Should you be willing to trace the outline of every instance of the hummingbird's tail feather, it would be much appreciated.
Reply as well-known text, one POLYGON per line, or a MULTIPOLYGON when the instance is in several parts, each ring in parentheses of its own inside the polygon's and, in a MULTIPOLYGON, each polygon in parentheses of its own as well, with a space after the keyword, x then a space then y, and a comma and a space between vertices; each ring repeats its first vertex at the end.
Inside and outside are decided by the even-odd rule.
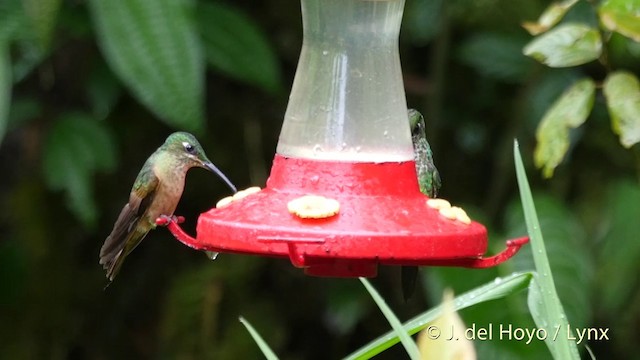
POLYGON ((111 283, 119 271, 121 266, 124 261, 124 256, 122 256, 123 249, 122 249, 114 255, 106 256, 100 258, 100 264, 103 265, 103 269, 107 270, 106 276, 111 283))
POLYGON ((418 273, 418 266, 401 266, 401 281, 403 298, 406 303, 412 296, 415 290, 418 273))
POLYGON ((118 247, 107 253, 101 253, 100 259, 100 263, 107 272, 106 276, 111 282, 119 272, 122 265, 127 255, 136 248, 150 230, 148 227, 134 227, 134 229, 123 239, 118 243, 118 247))
POLYGON ((140 218, 134 210, 136 206, 131 207, 128 203, 123 208, 117 220, 111 233, 106 239, 99 253, 100 260, 99 262, 107 272, 107 277, 111 282, 119 271, 125 258, 142 240, 151 228, 150 225, 140 221, 140 218))

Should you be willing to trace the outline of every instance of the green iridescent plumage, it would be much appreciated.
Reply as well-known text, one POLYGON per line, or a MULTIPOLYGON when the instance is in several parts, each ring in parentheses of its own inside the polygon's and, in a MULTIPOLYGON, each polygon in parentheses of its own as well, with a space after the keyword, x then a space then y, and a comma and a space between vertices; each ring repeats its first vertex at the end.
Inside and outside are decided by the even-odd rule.
POLYGON ((235 187, 208 159, 201 146, 194 136, 185 132, 177 132, 170 135, 163 144, 147 159, 137 177, 130 194, 128 202, 123 208, 110 234, 106 239, 100 251, 100 263, 107 272, 107 277, 111 282, 119 271, 127 255, 141 242, 148 232, 156 227, 156 219, 163 216, 172 216, 183 192, 185 176, 188 170, 193 167, 200 167, 205 168, 219 175, 235 193, 235 187))
POLYGON ((413 143, 418 181, 420 187, 420 191, 431 198, 436 197, 442 184, 440 176, 433 159, 433 154, 430 146, 427 140, 426 135, 425 124, 423 116, 417 110, 411 109, 408 112, 413 143))
MULTIPOLYGON (((431 198, 436 198, 442 184, 440 176, 433 159, 433 154, 430 146, 427 140, 424 119, 422 115, 416 110, 410 109, 408 113, 412 138, 413 143, 417 177, 420 190, 423 194, 431 198)), ((410 298, 414 290, 418 272, 418 267, 412 266, 403 266, 401 269, 401 279, 403 295, 405 301, 410 298)))

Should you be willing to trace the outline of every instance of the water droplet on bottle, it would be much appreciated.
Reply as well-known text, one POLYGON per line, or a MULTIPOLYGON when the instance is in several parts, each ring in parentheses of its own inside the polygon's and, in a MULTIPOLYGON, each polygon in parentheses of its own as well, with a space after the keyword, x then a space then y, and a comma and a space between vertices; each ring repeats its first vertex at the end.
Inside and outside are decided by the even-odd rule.
POLYGON ((205 252, 206 256, 211 260, 215 260, 217 257, 219 253, 218 252, 206 251, 205 252))

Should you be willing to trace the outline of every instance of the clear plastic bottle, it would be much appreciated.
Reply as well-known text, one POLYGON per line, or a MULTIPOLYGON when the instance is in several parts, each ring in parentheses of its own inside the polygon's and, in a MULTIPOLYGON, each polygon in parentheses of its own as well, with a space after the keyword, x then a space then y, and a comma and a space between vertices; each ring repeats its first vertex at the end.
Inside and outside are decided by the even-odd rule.
POLYGON ((395 162, 412 160, 413 156, 398 48, 398 39, 404 4, 404 0, 301 0, 304 35, 303 45, 277 149, 278 154, 290 157, 359 162, 395 162))

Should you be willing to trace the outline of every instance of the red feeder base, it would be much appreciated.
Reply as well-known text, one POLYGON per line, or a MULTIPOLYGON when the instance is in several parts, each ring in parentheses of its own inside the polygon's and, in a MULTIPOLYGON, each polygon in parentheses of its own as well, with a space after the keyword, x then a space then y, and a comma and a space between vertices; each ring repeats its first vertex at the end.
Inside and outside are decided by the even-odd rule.
POLYGON ((353 277, 376 277, 378 264, 434 266, 455 266, 481 268, 494 266, 510 258, 528 241, 526 237, 508 241, 506 251, 489 258, 481 258, 487 247, 487 232, 484 226, 476 222, 468 224, 446 218, 427 204, 428 198, 419 192, 414 162, 390 163, 350 163, 291 158, 276 155, 266 189, 220 208, 211 209, 199 217, 196 239, 190 237, 174 222, 169 223, 169 229, 178 240, 195 249, 208 251, 288 257, 295 267, 304 268, 306 274, 318 276, 353 277), (287 203, 303 195, 319 195, 337 200, 341 206, 338 214, 324 219, 303 219, 289 213, 287 203))

